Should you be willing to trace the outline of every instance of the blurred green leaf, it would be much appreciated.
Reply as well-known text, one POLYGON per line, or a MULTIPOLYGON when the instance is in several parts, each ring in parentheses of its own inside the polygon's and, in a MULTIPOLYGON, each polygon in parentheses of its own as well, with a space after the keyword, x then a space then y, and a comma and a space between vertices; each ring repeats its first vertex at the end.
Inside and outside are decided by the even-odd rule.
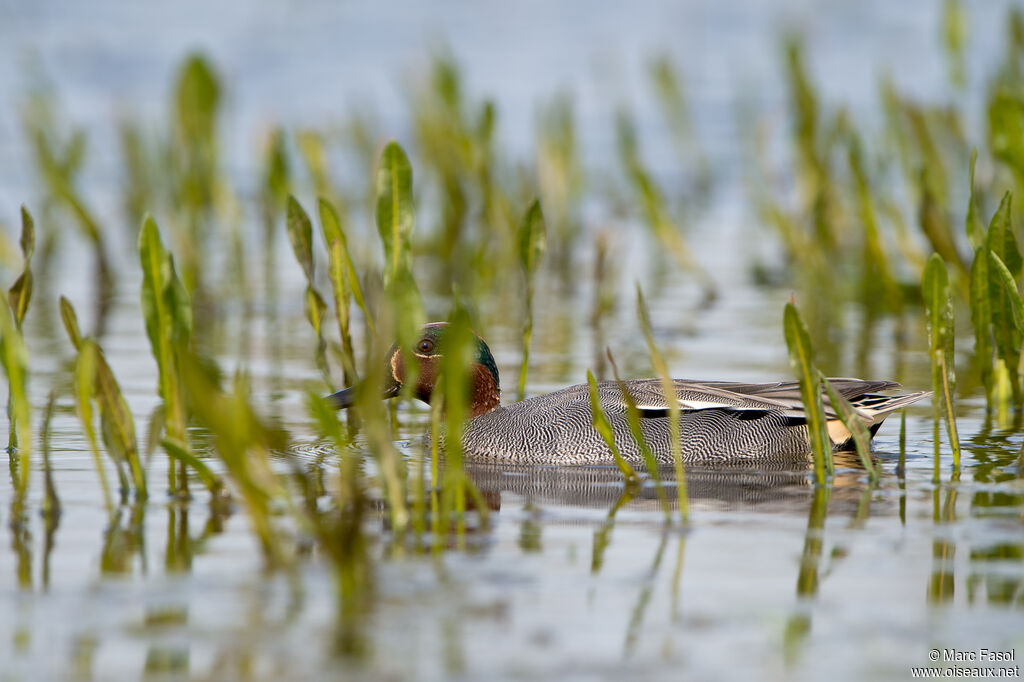
MULTIPOLYGON (((93 405, 96 383, 97 350, 93 344, 82 345, 80 340, 76 347, 80 347, 75 364, 74 379, 74 391, 78 415, 87 439, 101 487, 106 508, 109 512, 113 510, 113 503, 98 443, 95 427, 93 405)), ((118 473, 123 489, 128 487, 120 462, 111 451, 111 458, 118 473)), ((67 300, 62 299, 62 306, 67 300)), ((75 311, 71 310, 71 316, 75 311)))
POLYGON ((350 326, 349 303, 350 296, 354 297, 372 334, 374 327, 348 247, 347 239, 338 214, 334 207, 328 200, 321 198, 319 202, 319 212, 324 239, 328 249, 328 276, 331 283, 335 306, 335 315, 339 328, 339 333, 342 344, 342 362, 346 384, 351 386, 358 378, 356 367, 350 326))
POLYGON ((523 356, 518 387, 518 399, 522 401, 525 397, 525 387, 529 364, 529 355, 533 326, 533 306, 534 284, 533 279, 544 253, 546 242, 546 228, 543 213, 538 199, 534 199, 523 216, 518 232, 520 260, 526 280, 525 319, 523 334, 523 356))
POLYGON ((378 230, 384 246, 386 264, 385 271, 385 283, 387 284, 396 278, 400 270, 409 268, 411 261, 411 235, 413 227, 412 182, 412 169, 404 151, 397 142, 391 142, 385 148, 380 158, 377 174, 377 196, 376 219, 378 230))
POLYGON ((287 231, 294 253, 306 276, 307 281, 312 285, 314 278, 314 266, 312 248, 312 225, 308 215, 294 196, 289 195, 287 203, 287 231))
POLYGON ((833 469, 830 440, 826 430, 826 420, 822 400, 819 373, 813 363, 813 352, 808 331, 795 305, 790 302, 785 305, 784 318, 784 331, 791 367, 799 382, 802 400, 804 406, 810 444, 813 456, 816 481, 818 485, 824 485, 826 481, 826 473, 831 476, 833 469))
POLYGON ((217 113, 221 96, 218 79, 212 67, 205 57, 197 53, 188 57, 179 71, 175 97, 177 121, 186 138, 193 139, 208 140, 213 138, 217 113))
POLYGON ((168 438, 164 438, 159 442, 168 454, 193 469, 211 492, 215 494, 221 494, 224 489, 223 481, 183 443, 168 438))
POLYGON ((971 155, 969 171, 969 197, 967 214, 966 219, 966 231, 970 242, 973 249, 977 249, 984 245, 986 239, 985 228, 977 212, 975 193, 975 170, 977 158, 977 149, 973 149, 971 155))
MULTIPOLYGON (((158 227, 152 217, 146 216, 139 237, 139 251, 143 277, 141 289, 141 304, 153 355, 157 362, 160 376, 158 391, 164 402, 167 434, 171 440, 187 444, 186 408, 176 361, 177 349, 190 343, 192 329, 192 314, 190 298, 176 273, 172 257, 164 248, 158 227)), ((177 491, 173 469, 170 473, 172 491, 177 491)), ((188 482, 183 474, 179 481, 183 487, 188 482)))
POLYGON ((965 49, 967 42, 968 18, 965 9, 958 0, 945 0, 943 7, 943 40, 950 64, 951 80, 958 87, 964 87, 966 83, 965 49))
POLYGON ((668 409, 670 439, 672 446, 673 462, 676 479, 677 496, 682 524, 688 523, 689 513, 685 471, 682 455, 679 402, 674 383, 669 373, 668 366, 654 340, 649 310, 639 284, 635 287, 637 295, 636 302, 638 320, 646 343, 653 368, 661 383, 661 387, 668 409))
POLYGON ((82 346, 92 346, 94 350, 85 352, 94 352, 96 357, 95 374, 96 382, 95 395, 100 407, 101 431, 108 450, 118 458, 128 464, 137 501, 148 498, 146 476, 140 460, 133 417, 119 385, 99 346, 89 339, 85 339, 82 346))
POLYGON ((21 212, 22 228, 20 242, 24 265, 22 273, 9 290, 9 302, 12 309, 16 326, 20 331, 32 295, 33 287, 33 277, 30 269, 31 261, 35 246, 35 240, 34 221, 26 208, 22 205, 21 212))
POLYGON ((623 457, 615 442, 613 429, 601 404, 597 382, 592 373, 588 370, 587 375, 589 390, 589 396, 592 413, 592 425, 602 438, 609 449, 617 466, 628 484, 639 482, 640 478, 635 471, 623 457))
MULTIPOLYGON (((24 494, 28 486, 30 470, 30 456, 32 445, 31 412, 28 390, 28 354, 24 339, 13 318, 13 313, 4 297, 0 296, 0 362, 7 377, 9 389, 9 411, 10 445, 16 447, 18 478, 16 484, 19 496, 24 494)), ((11 458, 16 457, 13 449, 10 453, 11 458)))
POLYGON ((67 333, 72 343, 76 350, 80 350, 82 345, 82 337, 76 313, 73 307, 66 297, 60 296, 60 308, 61 318, 67 333))
POLYGON ((635 401, 626 384, 619 376, 618 369, 611 352, 607 350, 607 356, 612 368, 616 383, 626 407, 627 422, 631 433, 644 461, 648 473, 654 481, 659 502, 668 520, 670 516, 670 509, 662 481, 659 464, 643 433, 640 420, 640 413, 635 401))
POLYGON ((544 254, 546 242, 546 229, 544 219, 539 200, 534 199, 527 210, 520 225, 518 233, 519 239, 519 245, 520 261, 528 278, 534 274, 544 254))
POLYGON ((1001 90, 993 96, 989 103, 988 115, 989 123, 989 140, 993 155, 1014 169, 1017 174, 1024 175, 1024 98, 1001 90))

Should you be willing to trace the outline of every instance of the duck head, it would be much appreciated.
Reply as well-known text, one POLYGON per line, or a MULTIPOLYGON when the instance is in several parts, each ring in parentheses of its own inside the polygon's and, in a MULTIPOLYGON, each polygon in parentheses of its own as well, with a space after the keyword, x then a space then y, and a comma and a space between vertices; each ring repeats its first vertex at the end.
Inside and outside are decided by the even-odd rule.
MULTIPOLYGON (((414 392, 416 398, 429 404, 440 373, 447 322, 437 322, 424 325, 417 341, 411 350, 404 354, 396 343, 388 352, 388 373, 382 395, 384 399, 395 397, 400 393, 406 381, 406 359, 411 359, 418 367, 414 392)), ((497 366, 486 342, 474 334, 476 345, 474 359, 467 372, 470 381, 468 406, 471 418, 495 410, 500 405, 500 384, 497 366)), ((328 396, 328 400, 338 409, 348 408, 354 403, 356 387, 350 387, 328 396)))

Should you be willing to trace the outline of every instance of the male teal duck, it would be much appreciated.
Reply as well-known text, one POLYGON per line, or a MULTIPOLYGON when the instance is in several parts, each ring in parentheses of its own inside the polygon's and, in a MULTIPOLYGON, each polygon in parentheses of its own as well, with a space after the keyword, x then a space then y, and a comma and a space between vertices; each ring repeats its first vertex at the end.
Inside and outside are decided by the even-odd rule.
MULTIPOLYGON (((582 384, 508 405, 500 405, 500 386, 497 366, 485 341, 477 336, 476 360, 470 371, 470 418, 464 428, 463 443, 466 458, 516 464, 572 464, 605 465, 614 463, 610 450, 593 427, 588 385, 582 384)), ((686 463, 772 462, 805 459, 809 454, 808 430, 798 382, 783 382, 759 384, 716 381, 704 382, 673 380, 680 410, 681 451, 686 463)), ((830 380, 838 392, 851 402, 873 436, 888 415, 931 394, 927 391, 887 397, 876 393, 900 387, 896 382, 835 378, 830 380)), ((623 382, 639 409, 643 436, 660 463, 669 464, 673 459, 667 405, 659 379, 638 379, 623 382)), ((424 325, 421 336, 410 354, 420 366, 414 396, 429 404, 440 366, 446 322, 424 325)), ((643 467, 643 457, 628 427, 626 404, 618 383, 612 381, 598 383, 599 399, 610 421, 617 446, 627 461, 643 467)), ((389 375, 384 397, 395 397, 402 388, 405 375, 403 357, 396 344, 389 353, 389 375)), ((828 431, 834 450, 849 447, 852 439, 825 397, 828 431)), ((337 409, 352 406, 355 388, 348 388, 329 396, 337 409)))

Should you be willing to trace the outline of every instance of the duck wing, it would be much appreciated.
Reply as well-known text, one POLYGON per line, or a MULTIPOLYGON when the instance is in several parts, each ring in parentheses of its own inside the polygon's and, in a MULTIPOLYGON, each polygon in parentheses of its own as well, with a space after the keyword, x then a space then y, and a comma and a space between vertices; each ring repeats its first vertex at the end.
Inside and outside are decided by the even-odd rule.
MULTIPOLYGON (((792 418, 803 419, 805 412, 798 382, 750 383, 711 381, 703 382, 683 380, 672 380, 679 407, 683 412, 710 409, 724 409, 732 411, 781 412, 792 418)), ((878 391, 892 390, 900 387, 899 383, 888 381, 870 381, 848 378, 830 378, 830 382, 837 392, 849 401, 868 424, 876 423, 893 411, 927 396, 929 391, 897 396, 877 395, 878 391)), ((643 379, 625 382, 627 390, 641 411, 648 416, 661 416, 669 409, 659 379, 643 379)), ((836 419, 837 415, 827 396, 822 394, 827 419, 836 419)), ((605 382, 601 387, 610 389, 618 401, 623 401, 616 382, 605 382)))

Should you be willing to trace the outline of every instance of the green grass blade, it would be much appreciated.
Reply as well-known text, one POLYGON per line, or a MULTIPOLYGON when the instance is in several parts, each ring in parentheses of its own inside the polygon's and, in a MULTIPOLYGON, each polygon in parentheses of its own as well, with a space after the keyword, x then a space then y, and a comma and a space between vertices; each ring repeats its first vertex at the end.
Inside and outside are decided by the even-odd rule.
POLYGON ((960 462, 960 447, 955 418, 952 389, 955 379, 953 363, 954 343, 953 310, 948 275, 944 261, 938 254, 933 253, 925 269, 923 281, 923 295, 928 317, 933 389, 938 400, 934 401, 934 480, 938 481, 940 467, 938 429, 942 412, 940 406, 944 407, 947 430, 954 458, 954 470, 958 473, 960 462))
POLYGON ((668 366, 654 341, 649 311, 641 289, 638 283, 637 288, 637 313, 642 332, 646 342, 653 367, 661 382, 662 391, 668 406, 669 428, 677 490, 677 494, 681 523, 686 524, 689 519, 689 510, 685 471, 683 463, 680 424, 680 408, 673 381, 669 373, 668 366))
POLYGON ((818 379, 819 374, 813 364, 813 352, 808 331, 795 305, 791 302, 786 304, 784 315, 784 332, 791 366, 800 384, 801 395, 805 410, 810 444, 814 462, 815 477, 818 485, 825 485, 826 475, 831 476, 833 467, 830 439, 827 434, 825 415, 821 397, 821 388, 818 379))
POLYGON ((985 244, 986 238, 985 228, 977 212, 975 194, 975 170, 977 158, 977 149, 972 149, 969 170, 969 195, 968 208, 966 218, 966 232, 972 247, 975 250, 981 247, 985 244))
POLYGON ((613 430, 601 404, 597 383, 592 373, 588 370, 587 376, 589 389, 589 395, 592 412, 592 425, 602 438, 608 447, 614 459, 616 464, 626 480, 627 484, 632 484, 638 482, 640 478, 635 471, 623 457, 615 442, 613 430))
POLYGON ((526 285, 526 317, 523 330, 523 355, 518 386, 518 401, 525 399, 525 388, 529 365, 529 358, 533 327, 534 276, 544 254, 546 245, 546 227, 539 200, 534 199, 525 214, 519 227, 518 234, 520 264, 524 274, 526 285))
POLYGON ((628 424, 631 433, 642 455, 649 474, 654 482, 657 496, 668 521, 671 514, 670 508, 661 478, 660 468, 656 458, 643 434, 640 421, 640 414, 633 396, 629 392, 625 383, 620 377, 616 363, 609 349, 607 355, 614 377, 626 406, 628 424))

